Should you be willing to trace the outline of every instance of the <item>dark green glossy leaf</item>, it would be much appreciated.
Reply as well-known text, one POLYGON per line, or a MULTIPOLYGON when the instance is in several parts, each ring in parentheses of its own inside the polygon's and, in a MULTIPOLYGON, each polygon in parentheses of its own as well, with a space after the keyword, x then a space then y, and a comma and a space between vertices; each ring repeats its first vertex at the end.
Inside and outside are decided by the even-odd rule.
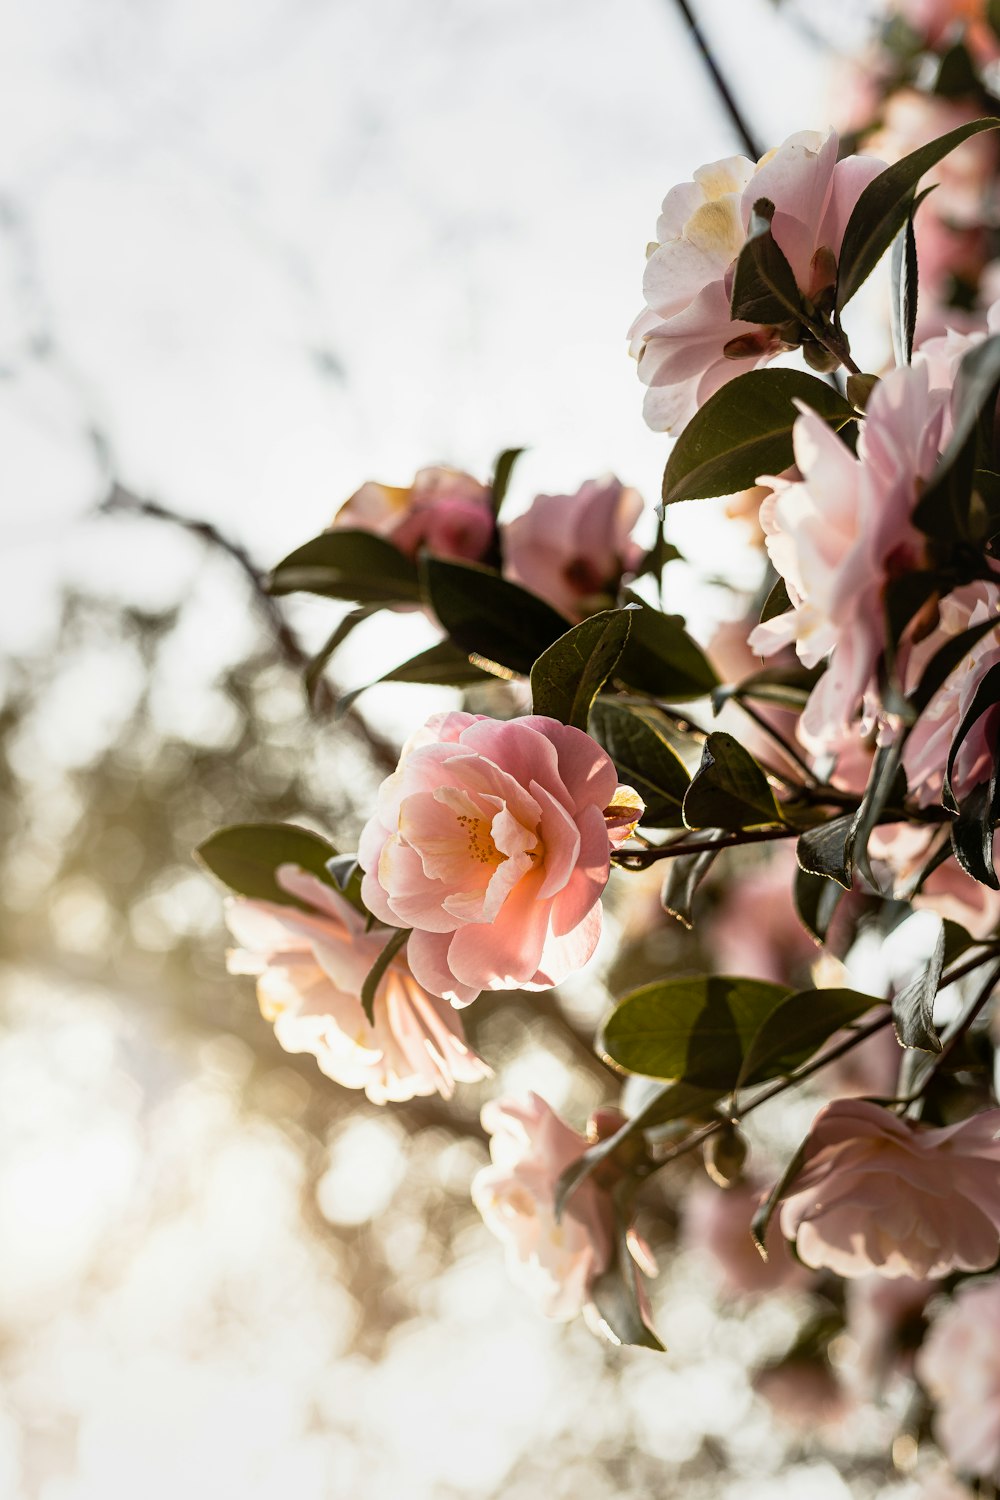
POLYGON ((692 779, 683 803, 684 822, 690 828, 711 828, 729 830, 742 830, 781 821, 781 814, 766 776, 754 758, 733 736, 720 731, 709 734, 703 748, 701 765, 692 779))
POLYGON ((388 683, 401 683, 463 687, 486 682, 490 674, 486 662, 482 666, 470 660, 469 655, 447 640, 433 645, 409 660, 392 669, 371 683, 365 684, 343 695, 338 701, 337 709, 338 715, 343 715, 361 695, 371 687, 388 683))
POLYGON ((911 363, 918 305, 918 265, 913 221, 918 208, 934 187, 928 187, 915 197, 905 222, 892 244, 890 282, 891 289, 890 308, 890 320, 894 355, 897 366, 911 363))
POLYGON ((599 1046, 610 1060, 628 1072, 725 1091, 734 1087, 741 1071, 746 1050, 768 1015, 792 992, 786 987, 755 980, 714 975, 656 982, 639 989, 621 1001, 606 1022, 599 1046))
POLYGON ((766 1018, 748 1047, 738 1086, 742 1088, 779 1076, 786 1076, 806 1062, 835 1034, 884 1001, 870 995, 847 988, 810 989, 789 996, 766 1018))
POLYGON ((327 861, 326 869, 334 885, 360 913, 369 916, 361 894, 361 887, 363 873, 355 854, 338 855, 327 861))
POLYGON ((959 805, 954 794, 952 781, 956 760, 963 744, 976 723, 1000 703, 1000 663, 996 663, 985 672, 978 683, 971 702, 962 719, 950 746, 942 792, 942 802, 951 812, 959 812, 959 805))
POLYGON ((994 821, 996 774, 995 769, 990 782, 979 785, 964 799, 957 818, 951 829, 951 842, 955 856, 963 870, 977 882, 995 890, 1000 888, 993 857, 994 821))
POLYGON ((600 698, 594 703, 590 718, 590 732, 609 754, 622 781, 635 789, 646 805, 642 821, 644 827, 682 827, 681 807, 690 778, 682 761, 664 734, 657 714, 607 698, 600 698))
POLYGON ((778 1206, 801 1169, 805 1158, 808 1142, 804 1140, 789 1161, 779 1179, 760 1205, 751 1222, 751 1234, 755 1244, 763 1260, 768 1261, 766 1241, 771 1220, 778 1206))
POLYGON ((408 940, 411 929, 403 928, 392 932, 364 980, 360 997, 364 1013, 370 1025, 374 1025, 374 1006, 378 988, 392 960, 408 940))
POLYGON ((617 666, 629 636, 631 620, 637 612, 633 608, 601 612, 576 625, 543 652, 531 668, 532 711, 586 731, 589 713, 595 697, 617 666))
POLYGON ((940 986, 946 951, 946 933, 943 922, 940 927, 933 954, 927 965, 892 1000, 893 1025, 897 1040, 903 1048, 915 1048, 932 1053, 941 1053, 942 1045, 933 1024, 934 1002, 940 986))
POLYGON ((195 852, 196 859, 230 890, 244 897, 304 908, 304 904, 279 886, 274 875, 280 866, 288 864, 297 866, 329 885, 335 884, 328 870, 329 861, 337 857, 337 851, 327 840, 309 830, 288 824, 255 823, 229 826, 218 831, 200 845, 195 852))
POLYGON ((854 419, 853 409, 834 388, 811 374, 787 369, 772 368, 748 372, 727 383, 705 402, 678 437, 667 464, 663 484, 663 503, 736 493, 754 485, 760 475, 781 473, 793 463, 792 428, 799 413, 794 403, 798 399, 837 428, 854 419))
POLYGON ((844 308, 867 278, 890 245, 910 214, 912 197, 922 177, 963 141, 984 130, 996 128, 1000 121, 983 119, 966 124, 927 144, 888 167, 870 182, 861 194, 849 219, 840 250, 837 295, 837 312, 844 308))
POLYGON ((760 622, 764 623, 787 612, 792 606, 785 579, 780 574, 768 594, 760 613, 760 622))
POLYGON ((629 1252, 627 1210, 616 1207, 616 1223, 610 1263, 603 1273, 595 1279, 590 1291, 591 1300, 599 1319, 601 1331, 615 1344, 643 1347, 662 1352, 664 1347, 650 1325, 645 1306, 645 1298, 640 1291, 640 1273, 629 1252))
POLYGON ((416 564, 383 538, 362 530, 334 529, 322 533, 297 549, 278 564, 272 573, 269 585, 270 593, 281 595, 300 591, 365 604, 378 604, 419 601, 420 594, 416 564))
MULTIPOLYGON (((693 926, 693 905, 696 892, 717 858, 721 850, 708 850, 695 854, 678 856, 669 860, 661 894, 661 903, 664 910, 690 930, 693 926)), ((715 838, 722 838, 723 834, 717 834, 715 838)))
POLYGON ((421 573, 426 599, 454 644, 466 653, 474 653, 514 672, 528 675, 536 658, 570 629, 570 622, 535 595, 502 578, 497 572, 480 566, 427 556, 422 560, 421 573))
POLYGON ((845 814, 804 832, 798 839, 796 849, 799 868, 809 874, 826 878, 834 881, 845 890, 850 890, 852 886, 851 864, 848 855, 848 842, 855 814, 845 814))
POLYGON ((323 679, 324 670, 336 651, 358 625, 378 611, 382 606, 369 604, 349 612, 339 623, 321 649, 310 661, 307 667, 304 680, 308 699, 312 703, 316 702, 317 694, 323 679))
POLYGON ((793 888, 793 899, 797 915, 808 932, 821 944, 825 942, 839 903, 845 893, 843 885, 834 880, 808 871, 800 867, 796 870, 793 888))
POLYGON ((641 606, 632 615, 630 633, 616 674, 633 689, 668 702, 681 702, 709 694, 718 682, 717 674, 702 649, 685 630, 682 616, 666 614, 646 604, 630 592, 625 592, 627 601, 641 606))
POLYGON ((498 515, 506 495, 515 464, 524 451, 524 448, 513 448, 502 451, 496 460, 491 487, 491 495, 494 515, 498 515))
POLYGON ((730 309, 732 318, 762 325, 779 325, 800 320, 803 312, 802 298, 791 266, 772 236, 771 225, 776 206, 769 199, 761 198, 754 203, 748 227, 747 237, 737 259, 733 276, 730 309))

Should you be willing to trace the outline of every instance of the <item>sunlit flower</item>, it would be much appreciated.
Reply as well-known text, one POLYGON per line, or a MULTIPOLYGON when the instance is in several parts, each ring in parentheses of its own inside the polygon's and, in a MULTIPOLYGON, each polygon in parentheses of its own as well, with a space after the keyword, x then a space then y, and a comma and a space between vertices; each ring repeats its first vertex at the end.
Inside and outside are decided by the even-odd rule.
POLYGON ((963 1473, 994 1476, 1000 1463, 1000 1282, 993 1280, 960 1287, 953 1301, 935 1321, 915 1362, 919 1377, 937 1404, 933 1431, 950 1462, 963 1473))
POLYGON ((765 363, 786 346, 778 329, 730 319, 732 268, 745 241, 753 206, 762 197, 775 205, 771 233, 789 262, 799 288, 806 296, 817 296, 829 283, 830 256, 838 256, 848 219, 861 192, 881 169, 881 163, 856 156, 837 162, 839 142, 835 133, 799 132, 755 163, 735 156, 700 168, 692 181, 675 186, 665 197, 642 283, 646 305, 630 329, 631 351, 638 360, 639 377, 647 387, 644 418, 653 429, 677 433, 704 402, 732 377, 765 363), (831 253, 816 260, 819 250, 831 253))
POLYGON ((816 751, 838 743, 857 715, 884 646, 884 590, 891 575, 920 566, 926 542, 910 518, 922 486, 937 464, 950 391, 932 385, 928 365, 920 362, 891 371, 872 392, 856 455, 815 413, 805 409, 794 425, 796 464, 803 477, 797 482, 778 480, 760 512, 771 561, 785 580, 792 608, 754 628, 749 644, 765 656, 793 643, 801 662, 813 668, 829 657, 829 665, 809 697, 799 728, 803 741, 816 751))
POLYGON ((601 928, 600 899, 609 877, 611 848, 629 836, 643 808, 634 791, 619 786, 614 764, 588 734, 545 717, 533 716, 506 722, 458 712, 436 715, 403 749, 398 768, 380 787, 376 812, 362 833, 359 848, 365 902, 380 920, 414 929, 408 943, 409 963, 422 985, 457 1004, 469 1003, 481 990, 548 988, 582 966, 593 953, 601 928))
POLYGON ((382 929, 367 932, 365 918, 333 888, 294 865, 284 865, 277 872, 278 885, 310 909, 238 897, 227 904, 226 920, 240 947, 229 955, 230 972, 256 974, 258 998, 263 1016, 274 1024, 276 1038, 286 1051, 312 1053, 324 1073, 346 1087, 363 1089, 374 1104, 438 1093, 449 1099, 457 1082, 473 1082, 489 1075, 490 1069, 465 1043, 463 1028, 452 1007, 419 985, 401 954, 392 959, 375 995, 373 1025, 366 1019, 360 999, 364 981, 391 934, 382 929))
POLYGON ((555 1214, 554 1193, 559 1176, 587 1150, 587 1140, 567 1126, 537 1094, 532 1093, 524 1103, 512 1099, 492 1100, 482 1109, 483 1126, 491 1136, 492 1165, 481 1170, 472 1183, 472 1197, 488 1228, 505 1244, 510 1279, 527 1292, 546 1315, 561 1319, 573 1318, 586 1306, 593 1281, 610 1263, 613 1233, 613 1213, 610 1197, 587 1178, 572 1195, 558 1221, 555 1214))
POLYGON ((949 1128, 926 1128, 903 1121, 890 1111, 862 1100, 835 1100, 818 1114, 807 1139, 803 1164, 786 1191, 780 1213, 781 1228, 807 1266, 826 1267, 847 1278, 874 1272, 887 1277, 939 1278, 955 1270, 981 1270, 995 1263, 1000 1249, 1000 1110, 985 1111, 949 1128))
POLYGON ((624 575, 637 571, 644 553, 631 534, 643 510, 643 501, 636 490, 624 487, 612 476, 587 482, 574 494, 538 494, 527 511, 502 527, 505 575, 534 592, 573 621, 612 606, 624 575))
POLYGON ((438 557, 477 561, 490 551, 495 535, 495 522, 490 489, 464 472, 441 466, 419 470, 411 487, 392 487, 368 480, 342 506, 332 521, 332 529, 346 528, 372 532, 388 540, 411 558, 424 548, 438 557))

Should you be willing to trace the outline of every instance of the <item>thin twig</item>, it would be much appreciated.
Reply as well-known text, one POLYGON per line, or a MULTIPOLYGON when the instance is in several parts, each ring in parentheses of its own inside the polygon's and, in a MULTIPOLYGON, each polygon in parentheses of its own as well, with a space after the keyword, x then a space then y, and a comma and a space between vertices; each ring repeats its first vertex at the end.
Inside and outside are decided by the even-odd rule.
POLYGON ((733 127, 740 139, 746 153, 752 160, 757 161, 763 153, 750 128, 724 77, 687 0, 675 0, 695 44, 710 75, 718 95, 728 114, 733 127))

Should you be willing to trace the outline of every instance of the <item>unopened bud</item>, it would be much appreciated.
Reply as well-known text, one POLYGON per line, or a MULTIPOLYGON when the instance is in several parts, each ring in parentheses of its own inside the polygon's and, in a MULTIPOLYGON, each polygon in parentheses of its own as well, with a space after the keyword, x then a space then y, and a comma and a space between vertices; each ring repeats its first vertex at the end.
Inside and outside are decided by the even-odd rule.
POLYGON ((748 1152, 747 1142, 735 1126, 728 1125, 707 1138, 704 1149, 704 1165, 709 1176, 719 1187, 727 1189, 737 1184, 741 1179, 748 1152))

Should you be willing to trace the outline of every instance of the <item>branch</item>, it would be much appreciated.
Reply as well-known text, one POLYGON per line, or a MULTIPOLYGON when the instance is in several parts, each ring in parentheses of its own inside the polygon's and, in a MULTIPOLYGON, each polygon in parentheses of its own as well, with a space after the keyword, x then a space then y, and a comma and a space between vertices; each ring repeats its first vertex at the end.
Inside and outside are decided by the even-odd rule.
POLYGON ((757 161, 763 154, 762 148, 755 138, 721 71, 687 0, 675 0, 685 21, 692 39, 710 75, 715 88, 746 153, 753 161, 757 161))

